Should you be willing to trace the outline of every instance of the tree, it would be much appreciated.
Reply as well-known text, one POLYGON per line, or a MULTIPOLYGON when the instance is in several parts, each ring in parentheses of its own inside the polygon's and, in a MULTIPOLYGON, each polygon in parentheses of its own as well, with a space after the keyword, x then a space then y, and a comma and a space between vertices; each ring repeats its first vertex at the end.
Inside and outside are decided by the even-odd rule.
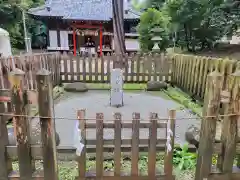
MULTIPOLYGON (((10 0, 0 0, 0 18, 1 16, 0 27, 1 27, 5 29, 10 33, 11 41, 12 46, 16 48, 24 48, 24 36, 22 18, 22 10, 26 10, 32 7, 34 7, 39 6, 39 5, 44 3, 44 0, 27 0, 23 1, 15 0, 8 1, 10 0)), ((36 26, 35 21, 27 17, 26 21, 29 29, 33 28, 32 27, 36 26)))
MULTIPOLYGON (((194 52, 205 49, 211 49, 217 41, 215 40, 220 40, 222 37, 227 35, 230 36, 236 32, 239 26, 240 20, 240 10, 239 12, 240 1, 228 0, 170 0, 166 1, 156 0, 148 0, 148 7, 150 6, 155 9, 170 17, 169 32, 170 32, 169 36, 177 35, 177 44, 182 47, 186 47, 189 51, 194 52)), ((152 22, 149 21, 147 25, 147 21, 145 26, 151 26, 152 22)), ((145 44, 149 44, 147 40, 145 44)))
POLYGON ((146 51, 151 50, 153 46, 153 41, 152 43, 151 39, 153 36, 151 32, 151 30, 155 27, 159 27, 163 30, 160 35, 162 39, 162 40, 159 47, 160 47, 161 50, 165 50, 167 48, 169 41, 169 26, 170 20, 169 16, 168 16, 162 12, 157 10, 153 8, 149 8, 148 10, 141 15, 140 22, 138 26, 138 33, 140 34, 139 39, 141 47, 142 50, 146 51))
POLYGON ((123 6, 123 0, 112 0, 113 14, 113 25, 114 39, 114 43, 115 53, 118 54, 124 54, 126 52, 125 41, 124 24, 123 6))

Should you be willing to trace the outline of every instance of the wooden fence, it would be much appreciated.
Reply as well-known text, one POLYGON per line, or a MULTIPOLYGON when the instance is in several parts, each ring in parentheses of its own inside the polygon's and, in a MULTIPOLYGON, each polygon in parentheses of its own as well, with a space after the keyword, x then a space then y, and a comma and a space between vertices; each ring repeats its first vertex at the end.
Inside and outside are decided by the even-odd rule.
POLYGON ((8 75, 10 71, 14 70, 16 68, 20 69, 25 72, 25 75, 24 82, 26 86, 29 90, 36 90, 36 74, 40 69, 44 68, 47 70, 51 71, 52 75, 51 76, 53 83, 54 86, 60 84, 60 57, 61 57, 59 53, 36 53, 32 55, 28 54, 18 56, 14 56, 7 58, 0 58, 0 88, 3 89, 10 89, 10 83, 8 79, 8 75))
MULTIPOLYGON (((99 112, 96 116, 96 122, 92 123, 86 120, 84 110, 80 110, 77 115, 81 130, 81 134, 85 147, 82 152, 80 157, 76 158, 79 168, 79 179, 138 179, 147 179, 151 178, 155 179, 159 178, 169 180, 174 179, 172 171, 173 167, 172 161, 173 155, 173 148, 169 150, 165 150, 167 138, 157 138, 157 130, 163 127, 167 135, 167 127, 171 129, 173 135, 170 139, 169 144, 174 147, 175 125, 175 110, 170 110, 168 118, 164 121, 159 121, 157 113, 151 113, 149 121, 140 121, 140 113, 134 113, 132 122, 121 121, 121 114, 115 113, 113 121, 104 121, 103 114, 99 112), (114 168, 114 176, 110 177, 103 174, 103 152, 114 152, 115 167, 114 168), (121 152, 131 152, 132 164, 131 175, 121 177, 121 152), (86 170, 86 153, 90 150, 96 153, 96 176, 87 177, 86 170), (148 176, 139 175, 138 166, 139 152, 148 150, 148 176), (165 151, 164 175, 156 175, 156 153, 160 151, 165 151), (104 128, 110 128, 114 129, 114 139, 109 140, 103 139, 103 134, 104 128), (121 134, 122 128, 128 128, 132 129, 132 139, 121 139, 121 134), (149 139, 139 139, 139 128, 149 129, 149 139), (96 129, 96 140, 88 140, 86 136, 87 129, 96 129)), ((26 93, 27 89, 24 88, 24 72, 19 69, 15 68, 10 75, 12 98, 14 122, 14 127, 17 144, 14 146, 8 146, 8 136, 6 124, 3 120, 5 113, 3 102, 0 102, 0 121, 0 162, 1 166, 0 171, 0 179, 30 179, 34 178, 39 179, 58 179, 57 154, 57 150, 55 138, 55 133, 54 121, 52 117, 52 77, 50 72, 44 69, 38 72, 36 78, 38 91, 38 100, 39 114, 41 129, 41 137, 42 145, 39 146, 30 144, 30 130, 28 118, 28 103, 26 93), (43 159, 44 172, 38 172, 34 166, 34 160, 40 157, 43 159), (14 172, 12 166, 11 157, 15 157, 17 154, 19 165, 19 172, 14 172)), ((73 150, 67 149, 64 150, 73 150)))
POLYGON ((185 91, 196 98, 203 100, 205 92, 207 75, 212 72, 217 68, 219 72, 223 74, 224 82, 223 87, 223 91, 226 87, 226 82, 227 76, 234 72, 236 65, 237 61, 233 60, 216 58, 210 57, 197 56, 178 54, 176 54, 168 58, 172 59, 172 82, 185 91))
MULTIPOLYGON (((115 66, 119 57, 115 55, 102 56, 101 58, 95 57, 83 57, 64 54, 62 58, 61 65, 61 78, 62 82, 69 83, 77 81, 87 82, 94 83, 94 82, 99 83, 110 82, 110 77, 111 71, 115 66)), ((167 81, 171 81, 171 75, 172 71, 171 66, 171 61, 161 54, 142 54, 144 55, 136 54, 131 54, 128 56, 126 56, 124 66, 123 64, 124 78, 124 82, 128 83, 133 82, 146 82, 152 80, 167 81)))
POLYGON ((201 127, 200 139, 197 163, 196 169, 195 180, 213 179, 222 180, 235 180, 240 179, 240 172, 235 170, 238 168, 233 168, 234 161, 235 157, 238 157, 238 167, 240 167, 240 137, 239 139, 240 131, 240 119, 239 121, 240 113, 240 68, 238 67, 235 72, 231 74, 226 77, 215 68, 215 70, 209 74, 207 76, 205 88, 206 88, 204 102, 203 113, 203 117, 201 127), (219 117, 219 111, 220 103, 223 103, 223 107, 224 111, 222 129, 220 151, 218 152, 214 151, 215 141, 216 127, 217 121, 222 117, 219 117), (218 154, 217 168, 220 170, 220 173, 213 173, 212 168, 212 158, 213 154, 218 154), (225 82, 226 87, 224 91, 222 91, 225 82))

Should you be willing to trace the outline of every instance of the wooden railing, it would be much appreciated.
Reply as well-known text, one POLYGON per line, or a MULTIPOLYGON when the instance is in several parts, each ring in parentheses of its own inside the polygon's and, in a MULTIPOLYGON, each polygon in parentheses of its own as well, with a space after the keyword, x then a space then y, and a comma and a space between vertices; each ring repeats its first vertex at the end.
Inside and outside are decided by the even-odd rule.
POLYGON ((226 87, 226 80, 227 76, 231 74, 234 70, 236 66, 237 61, 235 60, 224 59, 208 57, 196 56, 191 55, 175 54, 175 55, 168 58, 172 59, 172 68, 173 69, 172 74, 172 83, 174 83, 183 90, 196 98, 203 100, 205 92, 206 86, 207 75, 212 72, 217 68, 219 72, 223 74, 224 81, 223 88, 224 90, 226 87))
MULTIPOLYGON (((61 61, 61 81, 67 83, 79 81, 86 82, 93 82, 99 83, 110 82, 110 77, 111 71, 115 66, 117 62, 119 57, 117 55, 113 55, 103 56, 99 58, 97 57, 83 57, 64 54, 61 61)), ((131 54, 125 58, 123 66, 124 76, 124 82, 146 82, 151 80, 160 81, 171 81, 171 75, 172 71, 171 66, 171 61, 161 54, 142 54, 144 55, 136 54, 131 54)))
POLYGON ((29 90, 36 90, 36 74, 39 70, 43 68, 47 70, 51 71, 51 78, 53 82, 53 86, 60 84, 60 54, 58 53, 37 53, 35 54, 27 54, 18 56, 14 56, 7 58, 1 58, 0 61, 0 88, 3 89, 10 89, 10 84, 8 78, 8 74, 13 70, 16 68, 20 69, 25 72, 25 75, 24 82, 26 86, 29 90))
MULTIPOLYGON (((120 179, 139 179, 159 178, 167 180, 173 179, 173 166, 172 162, 173 156, 173 148, 166 148, 167 141, 170 146, 174 147, 175 125, 175 110, 169 111, 169 117, 163 120, 160 120, 157 113, 152 113, 149 120, 140 121, 140 113, 133 113, 133 121, 122 121, 120 113, 115 113, 113 121, 105 121, 102 113, 96 113, 95 123, 86 119, 84 110, 80 110, 76 115, 80 125, 81 130, 82 142, 85 145, 80 157, 74 159, 78 162, 79 172, 79 179, 120 179), (106 176, 103 169, 104 152, 114 152, 114 159, 115 163, 113 176, 106 176), (131 175, 121 177, 121 152, 127 152, 131 153, 131 163, 132 161, 131 175), (86 171, 86 154, 90 151, 96 153, 96 176, 88 175, 86 171), (138 165, 139 153, 143 151, 148 153, 148 175, 139 174, 138 169, 138 165), (158 175, 156 171, 156 154, 161 151, 165 152, 164 174, 158 175), (121 132, 123 128, 132 129, 132 135, 131 139, 121 139, 121 132), (114 135, 113 139, 103 139, 103 132, 105 128, 114 130, 114 135), (169 129, 173 132, 168 141, 166 137, 160 138, 157 134, 158 129, 163 129, 166 135, 169 129), (145 139, 139 139, 139 133, 142 128, 149 130, 149 136, 145 139), (89 129, 96 129, 96 139, 88 139, 86 132, 89 129)), ((41 133, 41 145, 35 146, 30 143, 30 132, 28 108, 28 102, 25 95, 26 90, 23 83, 24 79, 24 72, 16 68, 10 73, 10 78, 12 97, 12 104, 15 108, 13 113, 14 119, 13 123, 16 139, 16 146, 8 146, 8 137, 6 123, 1 119, 8 113, 4 111, 3 102, 0 102, 0 116, 1 120, 0 127, 0 162, 1 166, 0 171, 0 179, 14 179, 18 178, 23 179, 58 179, 57 154, 55 135, 54 119, 52 116, 52 86, 51 73, 44 69, 40 70, 36 77, 38 92, 38 100, 39 114, 41 133), (41 156, 40 159, 43 159, 43 172, 36 171, 33 161, 41 156), (19 172, 13 171, 10 158, 18 156, 19 172)), ((68 151, 73 149, 64 149, 68 151)), ((57 119, 62 117, 54 117, 57 119)))

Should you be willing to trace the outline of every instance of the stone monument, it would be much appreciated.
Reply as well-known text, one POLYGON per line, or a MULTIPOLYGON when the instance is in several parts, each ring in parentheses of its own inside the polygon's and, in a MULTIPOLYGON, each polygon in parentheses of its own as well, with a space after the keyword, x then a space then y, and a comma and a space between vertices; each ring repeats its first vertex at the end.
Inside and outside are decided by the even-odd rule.
POLYGON ((119 68, 115 68, 117 69, 112 69, 111 74, 111 79, 110 83, 111 87, 110 94, 110 106, 116 107, 120 107, 123 106, 123 71, 119 68))

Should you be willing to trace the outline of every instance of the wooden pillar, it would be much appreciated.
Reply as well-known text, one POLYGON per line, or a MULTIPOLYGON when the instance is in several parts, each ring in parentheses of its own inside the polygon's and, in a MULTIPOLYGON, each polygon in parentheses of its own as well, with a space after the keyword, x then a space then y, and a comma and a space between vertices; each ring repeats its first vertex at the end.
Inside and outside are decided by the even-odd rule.
POLYGON ((56 146, 55 129, 55 125, 54 120, 50 117, 52 117, 53 109, 52 85, 51 78, 51 74, 48 70, 42 69, 37 74, 37 84, 39 92, 38 98, 39 112, 40 117, 44 118, 40 118, 41 130, 41 135, 43 152, 43 156, 44 178, 46 179, 57 180, 58 178, 57 157, 56 146))
POLYGON ((76 56, 76 36, 75 27, 73 30, 73 44, 74 52, 74 56, 76 56))
POLYGON ((228 99, 228 103, 227 105, 224 113, 225 115, 230 114, 237 114, 235 115, 229 116, 225 116, 223 122, 222 136, 223 150, 222 159, 222 163, 220 169, 224 172, 222 173, 231 174, 232 172, 232 168, 234 161, 234 160, 236 153, 236 148, 237 138, 238 128, 237 130, 239 116, 240 108, 240 97, 239 93, 240 75, 240 68, 238 63, 238 66, 235 72, 228 77, 228 91, 224 94, 227 94, 228 99))
POLYGON ((102 28, 100 28, 100 42, 99 40, 100 46, 100 56, 102 56, 102 49, 103 37, 102 28))
POLYGON ((203 117, 201 125, 200 139, 199 144, 199 148, 197 162, 195 177, 195 180, 202 180, 207 179, 211 172, 212 162, 212 157, 215 139, 216 131, 217 115, 218 117, 220 102, 220 95, 222 90, 223 78, 222 74, 221 74, 216 70, 208 75, 207 78, 205 95, 204 98, 203 117))
MULTIPOLYGON (((0 178, 3 180, 8 180, 8 175, 12 169, 12 163, 10 159, 8 158, 7 154, 6 147, 8 144, 8 134, 6 120, 6 116, 0 116, 0 162, 1 166, 0 171, 0 178)), ((1 98, 0 103, 0 113, 6 113, 6 111, 5 107, 4 102, 6 98, 1 98)), ((3 95, 1 91, 0 93, 0 97, 6 97, 1 95, 3 95)))
POLYGON ((9 74, 9 78, 11 85, 12 98, 12 102, 14 109, 14 121, 13 119, 16 137, 17 145, 17 151, 19 163, 19 167, 20 175, 22 180, 32 179, 32 173, 34 168, 31 156, 29 127, 28 117, 25 115, 28 115, 29 110, 27 93, 24 89, 24 77, 25 73, 21 70, 17 68, 9 74))

